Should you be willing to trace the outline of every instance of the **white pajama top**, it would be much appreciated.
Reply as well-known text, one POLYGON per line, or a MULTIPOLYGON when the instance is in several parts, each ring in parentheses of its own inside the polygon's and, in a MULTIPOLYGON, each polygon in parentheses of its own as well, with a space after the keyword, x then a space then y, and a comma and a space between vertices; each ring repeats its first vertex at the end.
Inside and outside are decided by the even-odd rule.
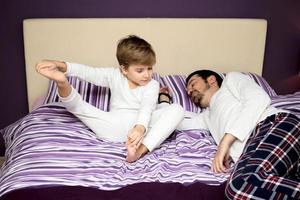
POLYGON ((74 76, 92 83, 96 85, 110 88, 111 92, 110 107, 110 111, 131 112, 136 112, 137 114, 136 124, 142 125, 147 129, 153 110, 155 110, 159 91, 159 83, 152 79, 148 84, 144 86, 140 86, 134 89, 130 89, 127 78, 122 74, 119 68, 105 68, 91 67, 80 64, 72 63, 67 63, 67 76, 74 76))

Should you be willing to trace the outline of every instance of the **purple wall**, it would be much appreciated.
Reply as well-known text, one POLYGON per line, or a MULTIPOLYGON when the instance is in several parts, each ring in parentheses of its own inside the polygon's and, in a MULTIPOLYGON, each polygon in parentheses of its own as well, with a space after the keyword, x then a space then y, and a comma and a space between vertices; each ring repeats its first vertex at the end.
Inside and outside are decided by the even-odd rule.
POLYGON ((65 17, 69 18, 124 17, 148 17, 159 18, 159 17, 170 18, 263 18, 268 20, 268 26, 267 41, 263 75, 276 90, 282 93, 292 92, 300 89, 300 83, 299 78, 295 75, 299 72, 300 58, 300 0, 230 0, 225 1, 221 0, 165 0, 161 1, 137 0, 40 0, 25 0, 21 1, 13 0, 0 0, 0 18, 1 22, 0 31, 0 84, 1 100, 0 129, 27 114, 26 86, 24 60, 22 29, 22 20, 28 18, 60 18, 65 17))

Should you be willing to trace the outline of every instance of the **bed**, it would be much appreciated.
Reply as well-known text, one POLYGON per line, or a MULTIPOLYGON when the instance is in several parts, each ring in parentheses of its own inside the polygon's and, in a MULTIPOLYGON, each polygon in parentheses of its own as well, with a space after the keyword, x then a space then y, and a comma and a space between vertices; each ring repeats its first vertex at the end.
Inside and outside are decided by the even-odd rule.
MULTIPOLYGON (((300 93, 278 96, 261 76, 263 63, 267 23, 262 19, 26 19, 23 24, 29 113, 23 118, 1 130, 6 145, 5 160, 1 169, 0 188, 0 199, 31 199, 59 199, 63 200, 78 199, 223 199, 225 185, 230 172, 217 174, 210 171, 211 161, 216 150, 216 145, 208 130, 175 131, 160 147, 132 164, 125 162, 126 149, 122 143, 111 142, 100 139, 74 116, 66 111, 58 101, 56 85, 36 73, 34 67, 36 62, 45 58, 83 63, 92 66, 117 66, 115 51, 117 40, 132 33, 141 36, 152 44, 157 55, 154 78, 162 84, 169 87, 175 103, 180 103, 187 111, 202 112, 189 99, 186 94, 184 81, 187 74, 199 68, 208 68, 225 74, 229 71, 238 71, 243 72, 255 80, 270 96, 274 105, 300 115, 300 93)), ((91 84, 75 77, 69 77, 70 83, 76 88, 86 101, 100 109, 107 111, 110 95, 109 89, 91 84)))

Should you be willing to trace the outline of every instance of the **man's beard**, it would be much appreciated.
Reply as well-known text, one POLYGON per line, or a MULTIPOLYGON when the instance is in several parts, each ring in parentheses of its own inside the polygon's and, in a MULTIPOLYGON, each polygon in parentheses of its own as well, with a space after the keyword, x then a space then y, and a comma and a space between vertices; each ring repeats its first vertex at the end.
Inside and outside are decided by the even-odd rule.
MULTIPOLYGON (((204 97, 204 94, 202 94, 196 90, 194 90, 191 95, 191 99, 195 104, 196 105, 202 108, 206 108, 206 106, 201 105, 201 103, 204 97)), ((206 82, 206 87, 203 93, 207 91, 209 88, 210 90, 210 85, 207 83, 206 82)))
POLYGON ((199 93, 198 91, 193 91, 191 97, 191 99, 195 104, 196 105, 202 108, 203 108, 201 104, 202 98, 203 100, 204 95, 199 93))

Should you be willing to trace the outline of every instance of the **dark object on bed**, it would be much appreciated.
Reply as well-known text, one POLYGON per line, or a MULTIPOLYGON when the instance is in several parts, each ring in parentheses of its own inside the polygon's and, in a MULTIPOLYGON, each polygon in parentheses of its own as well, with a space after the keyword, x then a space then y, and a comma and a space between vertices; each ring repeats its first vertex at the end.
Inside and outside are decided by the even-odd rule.
POLYGON ((40 188, 21 189, 5 194, 0 200, 72 200, 132 200, 136 199, 149 200, 161 200, 159 199, 168 200, 216 200, 220 200, 224 199, 225 182, 219 186, 210 186, 205 184, 199 183, 195 183, 191 185, 187 186, 177 183, 140 183, 127 186, 123 188, 113 191, 105 191, 92 188, 76 186, 64 186, 40 188))

